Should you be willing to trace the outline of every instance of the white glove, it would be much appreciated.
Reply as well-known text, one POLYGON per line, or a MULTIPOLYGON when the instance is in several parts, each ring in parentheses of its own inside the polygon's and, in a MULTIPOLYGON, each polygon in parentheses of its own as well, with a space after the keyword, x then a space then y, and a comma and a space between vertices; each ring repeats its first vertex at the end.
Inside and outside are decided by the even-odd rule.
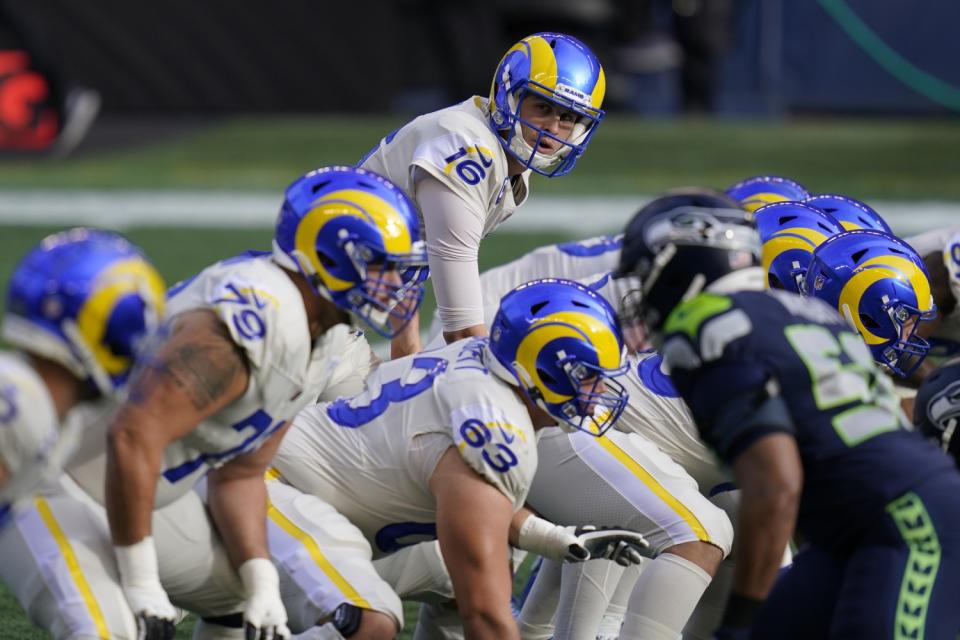
POLYGON ((279 576, 272 562, 264 558, 252 558, 241 565, 238 570, 246 595, 244 606, 244 615, 245 637, 249 640, 281 640, 289 637, 290 631, 286 625, 287 614, 279 593, 279 576))
POLYGON ((642 535, 632 530, 608 528, 600 529, 593 525, 588 525, 580 527, 556 525, 536 516, 531 515, 523 522, 518 533, 518 544, 520 548, 557 561, 582 562, 592 558, 612 560, 623 566, 642 562, 641 550, 650 545, 642 535))
POLYGON ((138 633, 138 640, 173 640, 175 632, 175 623, 178 613, 171 603, 159 580, 156 552, 152 539, 149 535, 134 545, 114 547, 121 580, 121 586, 127 602, 137 621, 138 633))

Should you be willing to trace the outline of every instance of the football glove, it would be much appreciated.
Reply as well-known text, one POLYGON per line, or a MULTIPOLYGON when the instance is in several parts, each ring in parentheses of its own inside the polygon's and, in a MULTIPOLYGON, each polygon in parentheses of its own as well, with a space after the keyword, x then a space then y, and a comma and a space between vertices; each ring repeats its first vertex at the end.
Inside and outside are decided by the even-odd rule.
POLYGON ((290 632, 286 625, 287 615, 279 591, 279 579, 276 569, 270 560, 263 558, 253 558, 243 563, 238 569, 247 597, 244 606, 244 624, 246 640, 282 640, 289 637, 290 632))
POLYGON ((641 550, 650 545, 641 534, 632 530, 585 525, 580 527, 556 525, 539 517, 531 515, 524 521, 519 530, 518 543, 520 548, 557 561, 582 562, 594 558, 611 560, 623 566, 640 563, 642 559, 641 550))
POLYGON ((152 538, 148 536, 134 545, 114 547, 121 579, 121 587, 128 604, 136 619, 138 630, 138 640, 173 640, 175 632, 175 623, 178 613, 171 603, 159 580, 156 553, 152 538))

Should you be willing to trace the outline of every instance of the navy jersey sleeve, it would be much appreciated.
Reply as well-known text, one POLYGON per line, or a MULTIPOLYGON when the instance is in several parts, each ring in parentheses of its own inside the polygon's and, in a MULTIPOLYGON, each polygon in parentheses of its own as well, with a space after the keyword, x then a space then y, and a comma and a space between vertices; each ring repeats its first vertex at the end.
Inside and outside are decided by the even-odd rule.
POLYGON ((704 294, 678 307, 666 323, 667 339, 664 346, 664 356, 668 363, 676 387, 690 407, 702 438, 729 464, 753 442, 767 434, 781 432, 796 434, 789 410, 780 394, 780 385, 775 374, 758 359, 751 357, 750 337, 755 332, 750 317, 728 297, 704 294))
POLYGON ((795 436, 795 428, 786 405, 779 393, 779 384, 771 374, 755 363, 739 361, 722 361, 707 366, 695 372, 681 372, 679 377, 688 379, 678 385, 688 402, 702 437, 725 462, 730 463, 759 438, 772 433, 785 432, 795 436))

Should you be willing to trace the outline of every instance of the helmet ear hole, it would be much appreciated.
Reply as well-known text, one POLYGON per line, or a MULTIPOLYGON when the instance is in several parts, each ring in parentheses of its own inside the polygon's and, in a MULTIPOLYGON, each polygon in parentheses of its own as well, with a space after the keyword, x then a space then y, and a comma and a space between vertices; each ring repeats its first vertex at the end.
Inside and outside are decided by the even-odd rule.
POLYGON ((546 384, 556 384, 556 379, 552 376, 545 370, 538 367, 536 370, 539 378, 546 384))
POLYGON ((768 273, 768 279, 770 288, 773 289, 785 290, 786 288, 784 285, 776 275, 772 273, 768 273))
POLYGON ((337 262, 331 255, 318 249, 317 254, 320 264, 326 269, 336 268, 337 262))
POLYGON ((872 330, 876 330, 881 328, 880 324, 874 320, 871 316, 861 313, 860 316, 860 320, 863 326, 868 329, 872 330))

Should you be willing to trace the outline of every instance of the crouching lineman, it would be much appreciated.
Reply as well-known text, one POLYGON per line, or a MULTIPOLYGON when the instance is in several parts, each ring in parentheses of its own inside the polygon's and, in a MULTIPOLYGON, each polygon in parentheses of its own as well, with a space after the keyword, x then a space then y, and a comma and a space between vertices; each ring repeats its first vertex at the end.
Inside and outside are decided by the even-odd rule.
POLYGON ((72 571, 54 577, 67 582, 82 572, 88 587, 70 601, 49 577, 46 557, 32 557, 28 581, 38 589, 23 606, 58 637, 85 637, 86 629, 56 627, 63 610, 97 622, 100 638, 172 638, 176 605, 213 619, 197 622, 196 638, 244 638, 245 631, 269 637, 286 635, 286 617, 278 585, 278 577, 267 550, 264 473, 290 418, 323 393, 357 392, 371 367, 371 352, 361 333, 351 328, 351 312, 388 336, 401 328, 419 304, 423 291, 416 283, 416 269, 426 264, 413 207, 404 194, 384 179, 364 170, 336 167, 314 171, 291 184, 277 220, 273 252, 252 252, 215 264, 171 290, 168 302, 170 324, 142 369, 131 381, 129 396, 111 419, 107 452, 68 471, 84 490, 71 502, 82 506, 82 515, 61 523, 61 538, 85 547, 72 571), (197 479, 206 474, 208 509, 192 489, 197 479))
POLYGON ((59 637, 107 637, 109 633, 96 616, 83 616, 89 586, 78 564, 86 549, 72 546, 61 534, 76 512, 60 509, 55 482, 72 449, 85 437, 82 421, 74 419, 79 408, 95 405, 97 400, 112 395, 124 384, 145 337, 156 328, 164 309, 164 282, 138 249, 116 234, 80 228, 47 237, 15 267, 8 285, 3 337, 20 352, 0 355, 0 528, 0 575, 34 622, 44 625, 59 637), (64 606, 40 612, 30 606, 37 590, 57 590, 63 595, 64 606), (25 499, 22 505, 12 506, 13 500, 25 499), (37 574, 38 559, 42 566, 42 575, 37 574), (36 489, 41 493, 29 501, 36 489))
POLYGON ((822 302, 779 291, 745 291, 729 294, 712 293, 710 288, 758 248, 722 233, 705 219, 702 225, 674 225, 662 219, 638 220, 626 229, 621 271, 641 278, 643 295, 636 311, 651 331, 665 334, 662 349, 676 387, 690 407, 701 435, 732 468, 741 491, 734 586, 718 638, 954 638, 960 625, 960 611, 955 605, 960 589, 960 512, 955 507, 960 478, 951 460, 909 431, 888 378, 879 371, 863 341, 836 312, 822 302), (784 545, 795 529, 809 542, 774 587, 784 545))
POLYGON ((271 547, 280 566, 301 562, 296 554, 323 553, 325 570, 301 574, 301 591, 312 594, 315 620, 338 610, 337 634, 329 637, 375 638, 358 631, 368 619, 401 620, 400 602, 370 565, 370 557, 392 553, 421 540, 437 538, 453 587, 467 638, 520 638, 511 611, 510 544, 552 557, 583 560, 593 555, 627 563, 639 562, 643 537, 621 529, 586 532, 548 523, 522 508, 537 466, 537 430, 555 424, 601 434, 619 418, 628 398, 615 377, 623 373, 623 345, 612 307, 593 292, 569 281, 545 280, 525 284, 504 297, 488 338, 469 338, 432 351, 382 364, 368 380, 368 390, 357 396, 311 407, 299 413, 273 464, 280 480, 271 484, 271 547), (299 489, 329 506, 321 513, 302 497, 282 507, 272 486, 299 489), (298 544, 299 530, 328 531, 312 551, 298 544), (289 539, 290 554, 286 558, 274 536, 289 539))

